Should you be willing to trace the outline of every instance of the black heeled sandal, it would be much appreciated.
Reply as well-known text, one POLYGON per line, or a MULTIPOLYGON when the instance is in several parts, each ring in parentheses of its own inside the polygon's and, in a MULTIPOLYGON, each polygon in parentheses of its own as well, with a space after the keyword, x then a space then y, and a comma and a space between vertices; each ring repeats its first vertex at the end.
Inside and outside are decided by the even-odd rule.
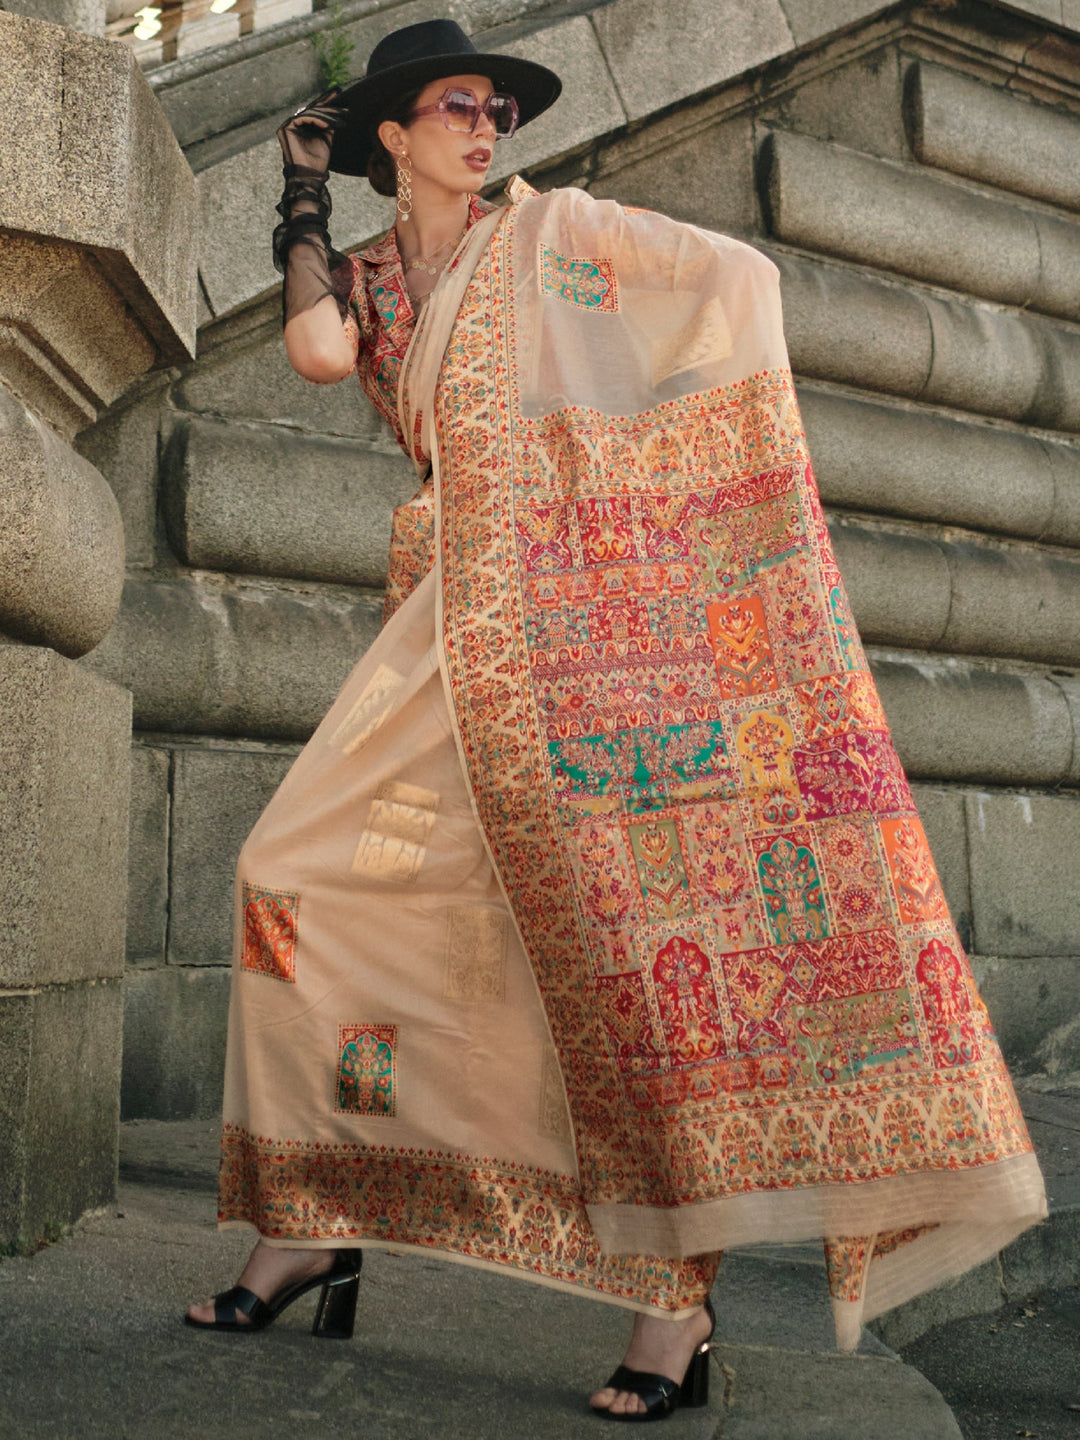
POLYGON ((692 1355, 681 1384, 664 1375, 638 1371, 620 1365, 603 1387, 636 1394, 645 1402, 646 1408, 643 1412, 615 1413, 606 1408, 592 1407, 594 1414, 614 1421, 645 1422, 666 1418, 678 1408, 699 1408, 708 1404, 710 1352, 717 1318, 710 1300, 706 1300, 704 1307, 711 1321, 709 1334, 692 1355))
POLYGON ((264 1301, 247 1288, 239 1285, 214 1297, 214 1319, 210 1321, 197 1320, 186 1313, 184 1322, 197 1328, 253 1333, 266 1328, 290 1305, 302 1295, 316 1288, 322 1288, 311 1334, 322 1338, 349 1339, 353 1332, 362 1258, 362 1249, 337 1250, 331 1270, 285 1288, 269 1301, 264 1301))

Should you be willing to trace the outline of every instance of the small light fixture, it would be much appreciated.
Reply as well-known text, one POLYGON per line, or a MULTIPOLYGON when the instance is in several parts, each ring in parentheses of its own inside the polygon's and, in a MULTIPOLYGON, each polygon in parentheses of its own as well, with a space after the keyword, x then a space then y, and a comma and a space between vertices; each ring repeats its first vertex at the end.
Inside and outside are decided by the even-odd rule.
POLYGON ((237 0, 211 0, 210 11, 214 14, 222 14, 233 8, 237 0))
POLYGON ((132 33, 136 39, 143 40, 151 39, 161 31, 162 24, 159 18, 161 14, 161 8, 147 5, 135 12, 134 17, 137 22, 132 33))

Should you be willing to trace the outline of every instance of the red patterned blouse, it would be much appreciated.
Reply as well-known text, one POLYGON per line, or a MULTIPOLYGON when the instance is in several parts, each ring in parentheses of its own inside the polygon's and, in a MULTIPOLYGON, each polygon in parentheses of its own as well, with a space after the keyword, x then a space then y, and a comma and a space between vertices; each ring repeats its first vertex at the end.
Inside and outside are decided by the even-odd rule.
MULTIPOLYGON (((352 256, 354 279, 346 328, 357 347, 356 371, 361 385, 378 414, 388 422, 399 444, 408 453, 398 414, 398 384, 405 355, 415 327, 416 311, 406 286, 405 275, 393 228, 384 237, 352 256)), ((384 624, 435 564, 435 510, 433 484, 429 475, 414 497, 394 510, 383 615, 384 624)), ((469 209, 470 227, 494 208, 489 202, 472 196, 469 209)), ((422 462, 430 458, 422 454, 417 437, 416 452, 422 462)))

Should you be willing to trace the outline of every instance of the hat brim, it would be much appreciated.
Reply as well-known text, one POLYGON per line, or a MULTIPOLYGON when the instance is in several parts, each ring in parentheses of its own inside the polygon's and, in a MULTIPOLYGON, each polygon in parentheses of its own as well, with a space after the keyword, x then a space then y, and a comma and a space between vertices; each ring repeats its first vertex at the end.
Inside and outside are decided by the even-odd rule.
POLYGON ((367 173, 372 125, 386 116, 385 112, 398 96, 442 77, 456 75, 485 75, 497 89, 513 95, 519 107, 519 127, 530 122, 553 104, 561 92, 562 82, 553 71, 535 62, 497 54, 461 53, 425 58, 397 65, 350 83, 331 103, 348 111, 348 122, 334 133, 329 169, 335 173, 362 176, 367 173))

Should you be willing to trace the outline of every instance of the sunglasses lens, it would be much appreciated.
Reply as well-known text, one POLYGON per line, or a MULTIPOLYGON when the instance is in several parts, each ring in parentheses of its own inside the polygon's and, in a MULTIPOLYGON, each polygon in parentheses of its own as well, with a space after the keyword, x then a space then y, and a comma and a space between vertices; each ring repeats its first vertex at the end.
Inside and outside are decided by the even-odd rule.
POLYGON ((517 127, 519 113, 517 103, 512 96, 495 93, 489 97, 487 110, 498 137, 508 137, 514 134, 517 127))
POLYGON ((443 98, 443 112, 446 128, 452 131, 469 133, 474 128, 478 112, 475 98, 470 93, 459 91, 448 91, 443 98))

